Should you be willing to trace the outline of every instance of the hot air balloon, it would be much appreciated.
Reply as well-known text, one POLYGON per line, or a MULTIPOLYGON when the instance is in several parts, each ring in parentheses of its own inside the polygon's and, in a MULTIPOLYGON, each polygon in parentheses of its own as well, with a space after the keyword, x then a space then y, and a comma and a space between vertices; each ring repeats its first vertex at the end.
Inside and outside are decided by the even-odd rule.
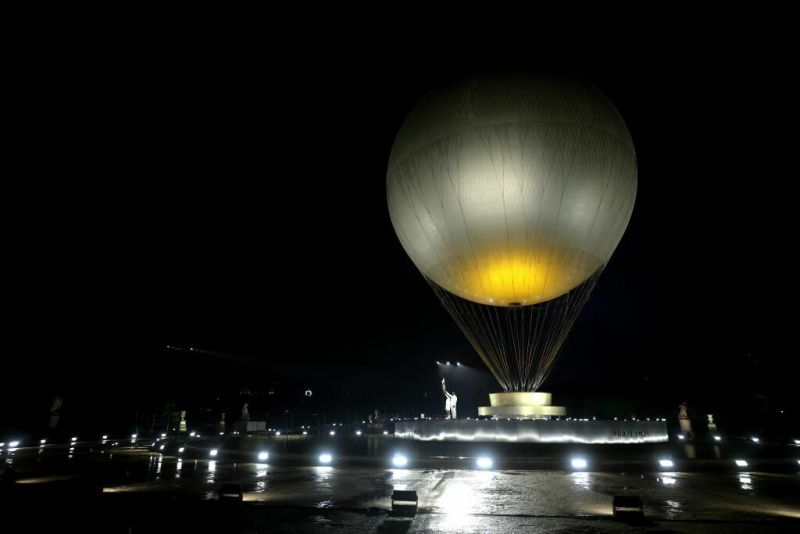
POLYGON ((538 390, 551 371, 566 336, 625 231, 633 209, 637 185, 637 166, 633 144, 625 123, 609 99, 589 83, 575 78, 542 73, 475 77, 443 85, 426 96, 406 118, 393 144, 387 171, 387 201, 392 224, 402 246, 504 390, 491 396, 492 406, 479 409, 481 414, 498 416, 543 417, 565 413, 562 407, 549 406, 551 396, 538 390))

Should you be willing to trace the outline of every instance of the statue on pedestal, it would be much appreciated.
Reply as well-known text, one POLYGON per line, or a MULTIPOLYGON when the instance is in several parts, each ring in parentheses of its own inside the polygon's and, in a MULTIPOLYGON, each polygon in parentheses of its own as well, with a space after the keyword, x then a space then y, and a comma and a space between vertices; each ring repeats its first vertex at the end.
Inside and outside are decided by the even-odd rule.
POLYGON ((250 418, 248 408, 248 404, 249 403, 245 402, 242 407, 241 414, 241 420, 244 421, 249 421, 250 418))
POLYGON ((186 417, 186 410, 181 410, 180 415, 181 419, 179 425, 179 432, 184 434, 187 430, 187 424, 185 419, 186 417))
POLYGON ((56 394, 54 398, 53 403, 50 409, 50 415, 49 428, 54 429, 58 427, 60 416, 61 408, 63 404, 63 400, 61 399, 60 395, 56 394))
POLYGON ((693 438, 693 433, 690 419, 687 412, 687 404, 685 401, 680 404, 678 417, 680 429, 682 433, 686 435, 687 438, 693 438))
POLYGON ((713 414, 707 414, 707 426, 709 431, 716 431, 717 429, 713 414))
POLYGON ((217 427, 218 432, 225 432, 226 423, 225 422, 225 412, 223 412, 222 411, 220 420, 218 423, 218 429, 217 427))

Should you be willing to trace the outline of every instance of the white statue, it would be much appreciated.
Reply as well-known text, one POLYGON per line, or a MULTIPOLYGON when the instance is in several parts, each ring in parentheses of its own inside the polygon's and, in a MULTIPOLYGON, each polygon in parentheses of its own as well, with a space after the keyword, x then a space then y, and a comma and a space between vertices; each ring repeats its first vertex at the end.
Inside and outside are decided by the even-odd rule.
POLYGON ((242 407, 241 416, 241 420, 246 421, 250 420, 249 419, 248 403, 246 402, 245 402, 242 407))
POLYGON ((62 399, 60 395, 56 395, 53 401, 53 403, 50 409, 50 417, 49 428, 54 429, 58 427, 60 417, 60 413, 63 403, 62 399))
POLYGON ((457 419, 457 399, 456 392, 448 393, 446 390, 445 380, 443 377, 442 382, 442 388, 445 395, 446 396, 445 409, 447 413, 447 419, 457 419))

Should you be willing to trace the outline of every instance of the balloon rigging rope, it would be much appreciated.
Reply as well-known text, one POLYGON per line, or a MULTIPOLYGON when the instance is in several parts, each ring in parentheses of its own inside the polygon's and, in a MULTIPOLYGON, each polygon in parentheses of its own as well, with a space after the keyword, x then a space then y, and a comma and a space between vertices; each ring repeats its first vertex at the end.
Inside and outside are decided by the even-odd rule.
POLYGON ((541 304, 517 307, 501 307, 475 303, 454 295, 428 280, 438 298, 505 391, 536 391, 549 376, 568 333, 595 286, 603 269, 599 269, 585 282, 565 295, 541 304))

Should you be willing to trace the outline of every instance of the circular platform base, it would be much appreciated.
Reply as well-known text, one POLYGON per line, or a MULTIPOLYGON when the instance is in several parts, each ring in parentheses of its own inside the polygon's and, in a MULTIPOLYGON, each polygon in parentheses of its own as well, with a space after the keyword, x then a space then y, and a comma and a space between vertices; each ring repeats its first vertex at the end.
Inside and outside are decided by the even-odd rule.
POLYGON ((533 419, 548 419, 553 416, 562 416, 567 414, 564 406, 551 406, 552 398, 551 393, 539 392, 505 392, 490 394, 490 406, 479 407, 478 412, 479 416, 491 416, 496 419, 510 419, 514 418, 533 419))

